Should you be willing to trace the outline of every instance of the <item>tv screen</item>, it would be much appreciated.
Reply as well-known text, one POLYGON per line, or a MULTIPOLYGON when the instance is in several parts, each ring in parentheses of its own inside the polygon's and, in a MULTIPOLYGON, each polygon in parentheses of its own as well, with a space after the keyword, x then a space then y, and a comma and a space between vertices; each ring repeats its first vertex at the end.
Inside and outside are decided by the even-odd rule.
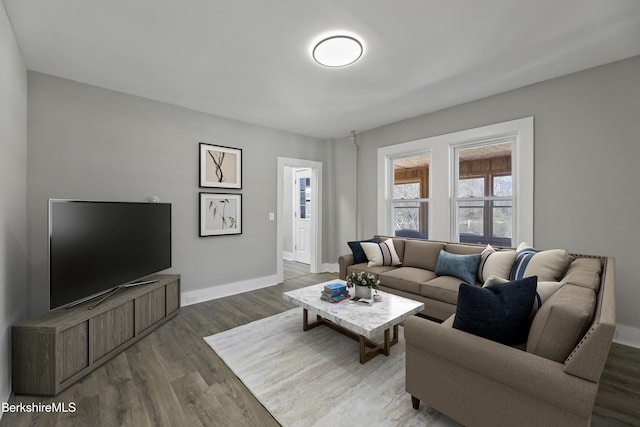
POLYGON ((49 256, 50 278, 50 309, 56 308, 100 294, 148 275, 171 267, 171 204, 155 203, 103 202, 68 200, 49 200, 49 256))

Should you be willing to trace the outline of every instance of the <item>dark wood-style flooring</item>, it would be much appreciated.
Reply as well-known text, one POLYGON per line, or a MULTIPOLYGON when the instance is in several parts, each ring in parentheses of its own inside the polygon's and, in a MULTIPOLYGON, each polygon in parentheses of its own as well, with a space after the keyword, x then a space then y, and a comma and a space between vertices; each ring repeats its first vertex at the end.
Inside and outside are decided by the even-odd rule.
MULTIPOLYGON (((335 278, 333 274, 309 274, 308 266, 290 262, 285 262, 285 283, 267 288, 184 307, 176 317, 75 384, 54 397, 12 396, 9 403, 75 403, 77 410, 72 413, 5 413, 0 421, 0 426, 14 427, 39 426, 256 426, 279 426, 277 422, 201 338, 259 319, 270 316, 295 307, 281 298, 282 292, 335 278)), ((614 344, 601 384, 594 415, 593 426, 598 427, 640 426, 640 350, 614 344)))

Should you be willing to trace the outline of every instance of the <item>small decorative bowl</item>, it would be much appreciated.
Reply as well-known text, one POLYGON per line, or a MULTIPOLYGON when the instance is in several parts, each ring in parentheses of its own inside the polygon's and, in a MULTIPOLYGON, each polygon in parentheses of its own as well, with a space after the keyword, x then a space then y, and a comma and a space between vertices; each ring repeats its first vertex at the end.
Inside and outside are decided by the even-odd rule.
POLYGON ((380 294, 374 294, 373 297, 373 301, 375 302, 379 302, 383 299, 382 298, 380 294))

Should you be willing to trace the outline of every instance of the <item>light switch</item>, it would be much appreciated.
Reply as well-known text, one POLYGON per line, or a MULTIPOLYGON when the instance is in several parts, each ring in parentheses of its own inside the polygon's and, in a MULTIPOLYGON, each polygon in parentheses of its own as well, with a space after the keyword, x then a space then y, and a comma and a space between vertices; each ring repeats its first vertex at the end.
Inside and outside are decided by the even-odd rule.
POLYGON ((274 221, 275 220, 275 216, 274 212, 270 212, 269 215, 269 219, 270 221, 274 221))

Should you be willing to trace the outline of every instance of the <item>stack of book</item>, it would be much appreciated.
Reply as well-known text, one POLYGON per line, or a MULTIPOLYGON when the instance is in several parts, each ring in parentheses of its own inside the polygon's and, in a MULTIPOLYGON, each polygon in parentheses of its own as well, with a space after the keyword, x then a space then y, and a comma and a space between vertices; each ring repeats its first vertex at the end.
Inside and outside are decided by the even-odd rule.
POLYGON ((347 288, 345 284, 337 283, 332 283, 324 286, 324 288, 321 295, 321 299, 332 303, 336 303, 350 298, 347 288))

